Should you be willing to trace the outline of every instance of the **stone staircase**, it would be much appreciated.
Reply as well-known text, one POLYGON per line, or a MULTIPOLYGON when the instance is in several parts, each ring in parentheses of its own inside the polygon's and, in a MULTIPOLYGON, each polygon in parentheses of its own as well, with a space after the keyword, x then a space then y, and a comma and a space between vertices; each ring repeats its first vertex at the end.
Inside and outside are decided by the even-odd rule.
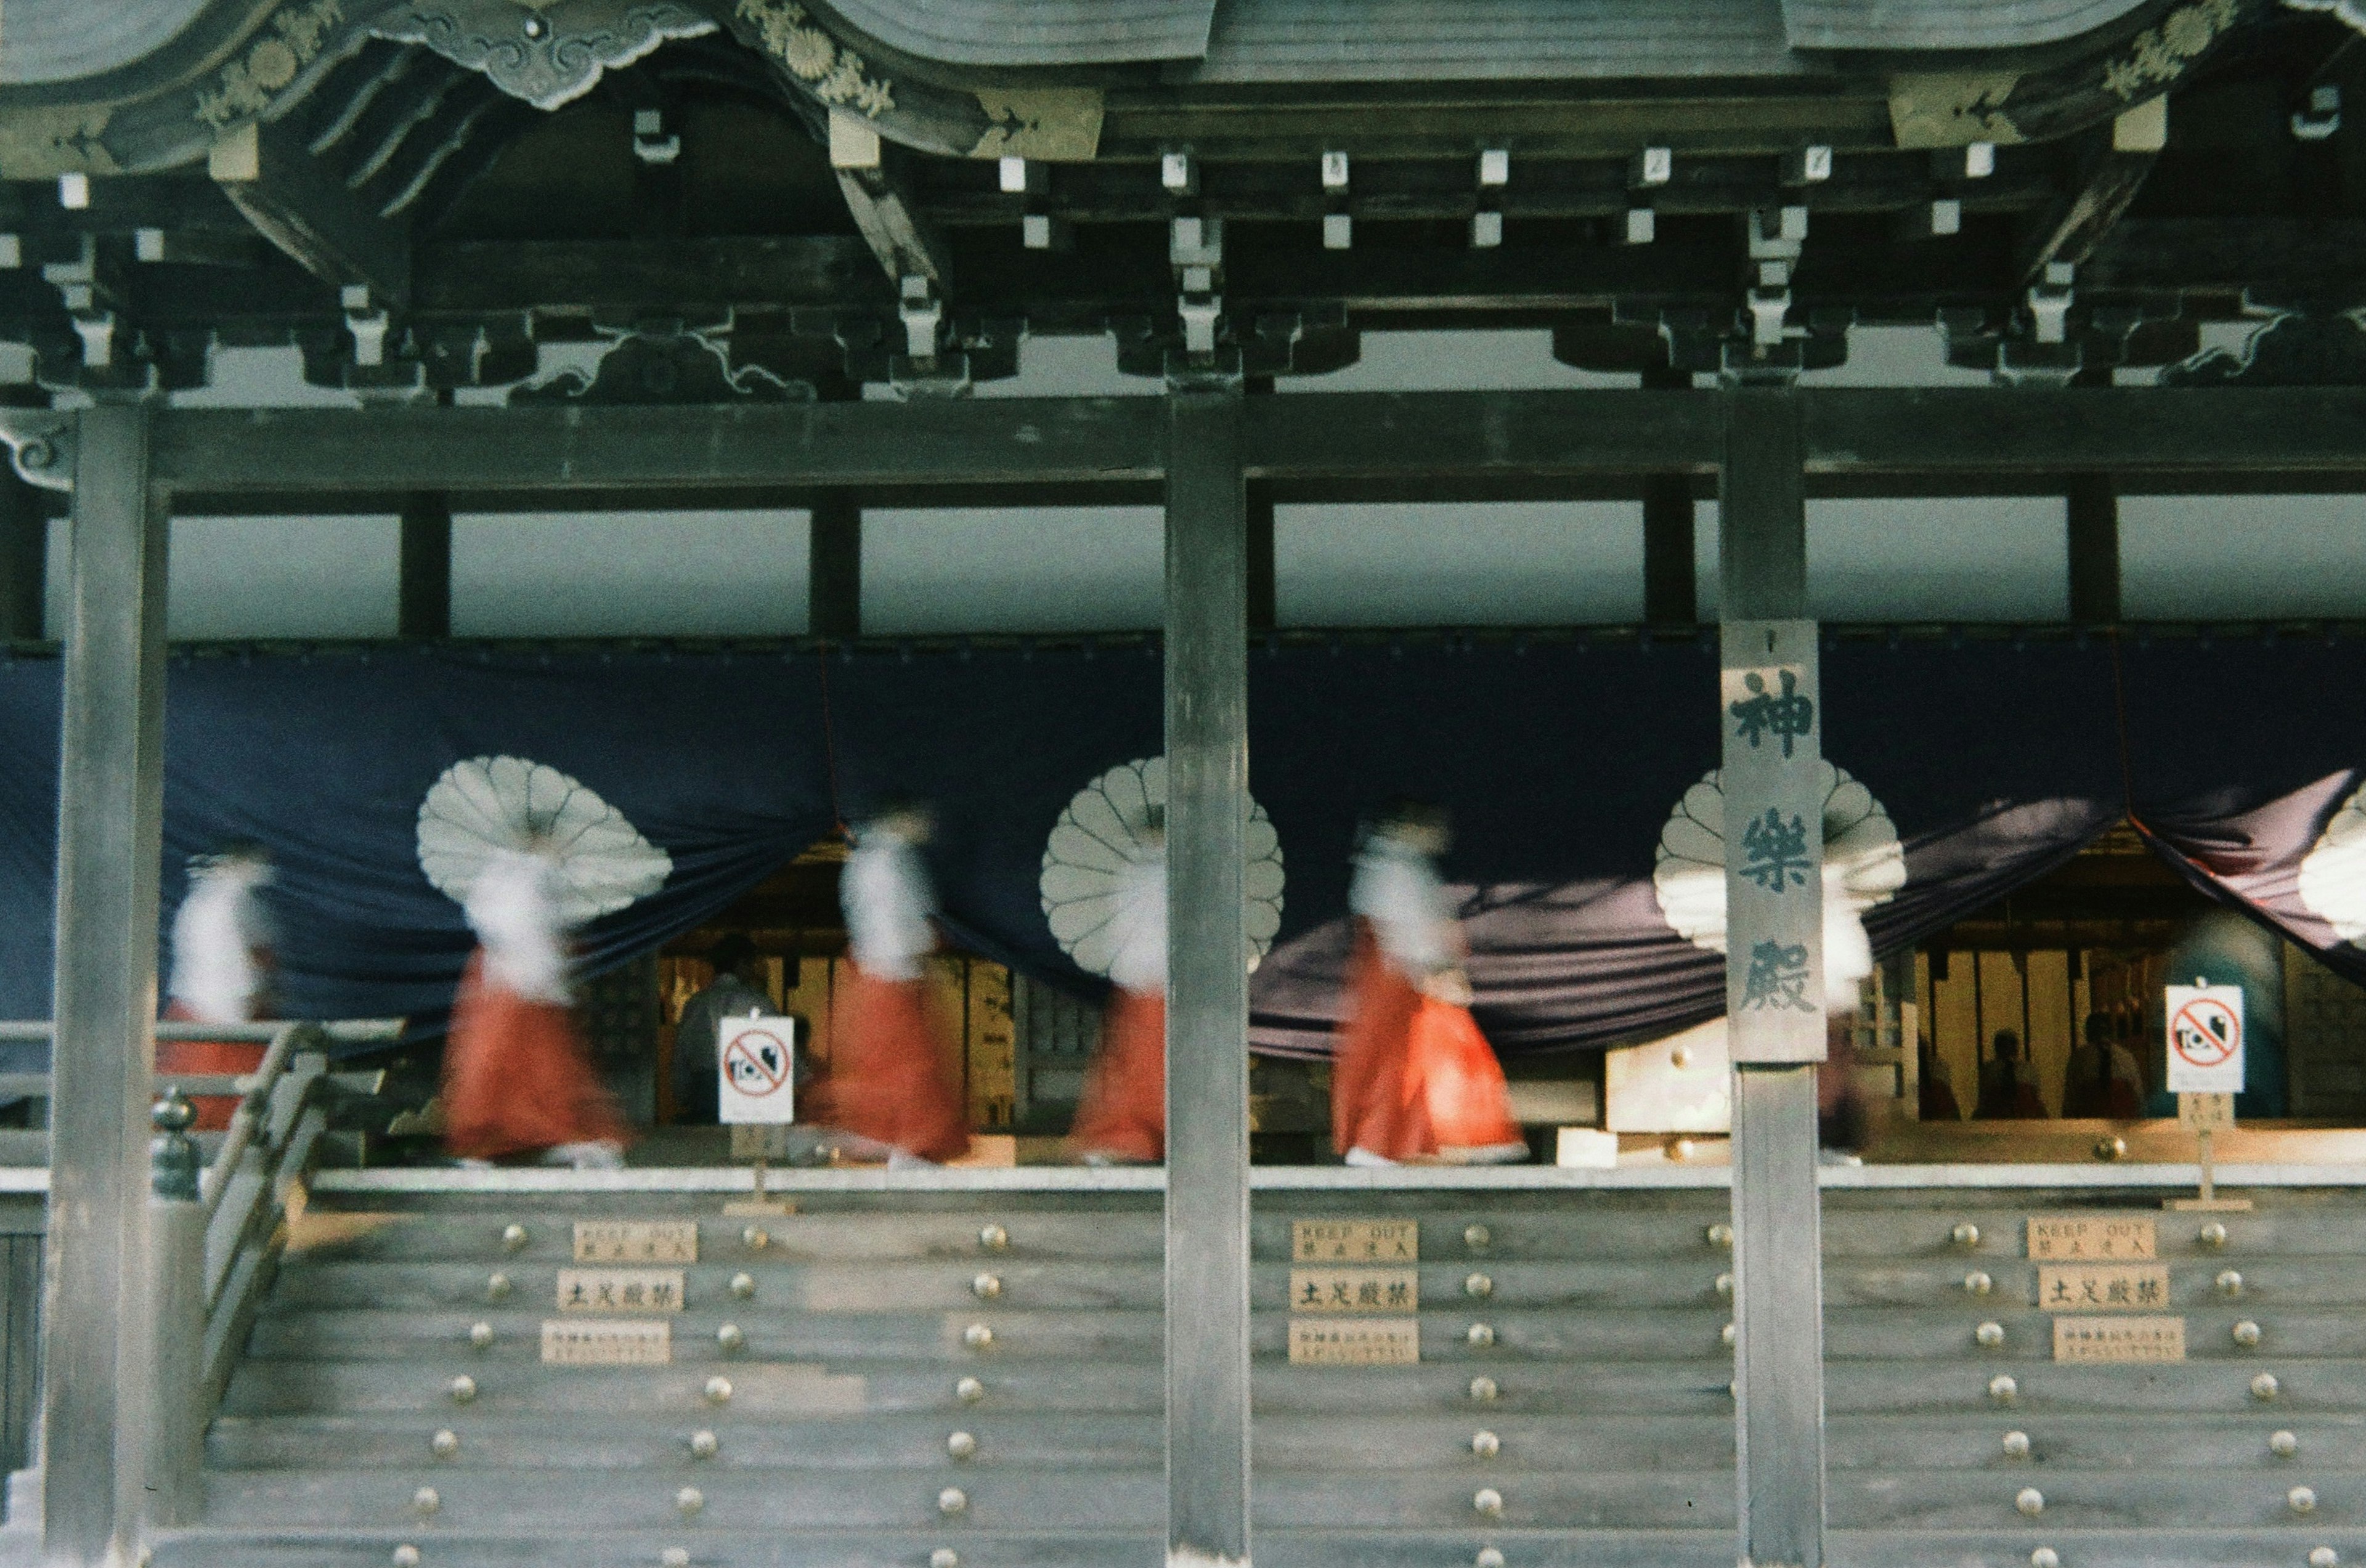
MULTIPOLYGON (((437 1172, 325 1177, 302 1220, 209 1438, 205 1521, 158 1540, 157 1564, 639 1564, 1148 1568, 1164 1557, 1160 1199, 1154 1172, 1015 1172, 999 1190, 829 1172, 801 1176, 794 1216, 726 1218, 718 1193, 614 1190, 543 1176, 544 1191, 482 1191, 437 1172), (603 1320, 558 1311, 559 1271, 576 1269, 576 1222, 697 1221, 680 1312, 625 1315, 669 1323, 670 1359, 658 1365, 546 1365, 542 1325, 603 1320)), ((2304 1563, 2366 1560, 2366 1208, 2352 1193, 2258 1190, 2255 1214, 2164 1214, 2156 1191, 1884 1190, 1848 1171, 1826 1198, 1829 1500, 1834 1562, 1965 1566, 2304 1563), (2100 1211, 2153 1215, 2189 1359, 2168 1365, 2059 1365, 2022 1238, 2027 1215, 2100 1211)), ((1604 1568, 1731 1563, 1735 1509, 1724 1193, 1698 1170, 1649 1187, 1567 1173, 1366 1173, 1262 1171, 1256 1206, 1256 1560, 1277 1568, 1604 1568), (1417 1223, 1417 1364, 1292 1364, 1293 1269, 1294 1222, 1417 1223)))

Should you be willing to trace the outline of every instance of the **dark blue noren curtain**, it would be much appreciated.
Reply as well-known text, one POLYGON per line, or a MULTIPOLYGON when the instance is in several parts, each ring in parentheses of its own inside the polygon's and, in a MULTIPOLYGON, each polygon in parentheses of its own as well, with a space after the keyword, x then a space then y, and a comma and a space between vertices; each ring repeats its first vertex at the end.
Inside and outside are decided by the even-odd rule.
MULTIPOLYGON (((527 651, 456 647, 175 657, 168 685, 166 914, 178 900, 186 857, 244 836, 273 849, 284 1002, 298 1016, 403 1014, 437 1028, 470 943, 459 913, 418 871, 414 819, 427 787, 456 760, 507 752, 560 768, 603 795, 675 859, 665 888, 586 933, 594 964, 623 961, 702 923, 850 815, 890 793, 936 801, 942 828, 930 852, 949 923, 963 944, 1089 995, 1044 924, 1036 890, 1046 840, 1064 805, 1095 774, 1159 749, 1162 666, 1154 644, 915 651, 527 651)), ((1281 934, 1254 982, 1254 1041, 1267 1051, 1324 1050, 1346 946, 1346 866, 1358 815, 1395 794, 1438 799, 1455 811, 1458 840, 1445 868, 1461 890, 1481 1021, 1505 1054, 1592 1048, 1713 1017, 1721 1004, 1721 962, 1668 929, 1650 882, 1660 831, 1680 796, 1717 762, 1714 640, 1418 639, 1263 647, 1251 656, 1252 788, 1275 822, 1289 871, 1281 934)), ((1881 801, 1903 842, 1909 882, 1866 918, 1878 949, 1911 943, 2057 864, 2125 812, 2130 790, 2155 841, 2215 895, 2271 921, 2364 980, 2366 958, 2297 895, 2298 865, 2366 774, 2366 716, 2352 705, 2366 644, 2161 641, 2114 652, 2108 642, 1845 638, 1827 642, 1825 753, 1881 801)), ((51 985, 58 664, 0 660, 0 738, 13 761, 0 784, 0 1015, 43 1016, 51 985)))

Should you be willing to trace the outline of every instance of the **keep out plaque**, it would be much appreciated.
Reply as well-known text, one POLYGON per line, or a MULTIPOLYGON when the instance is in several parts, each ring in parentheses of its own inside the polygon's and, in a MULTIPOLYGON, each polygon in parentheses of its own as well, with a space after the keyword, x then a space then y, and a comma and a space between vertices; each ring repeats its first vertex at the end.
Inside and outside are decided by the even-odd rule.
POLYGON ((639 1221, 608 1222, 578 1221, 573 1225, 573 1258, 579 1263, 637 1264, 695 1263, 698 1258, 698 1228, 696 1221, 639 1221))
POLYGON ((670 1323, 663 1321, 589 1321, 578 1319, 549 1319, 543 1322, 541 1333, 541 1361, 546 1364, 579 1366, 643 1366, 670 1363, 670 1323))
POLYGON ((1418 1221, 1326 1220, 1299 1220, 1292 1224, 1292 1262, 1305 1263, 1387 1264, 1418 1261, 1418 1221))
POLYGON ((1358 1367, 1414 1364, 1419 1362, 1419 1328, 1415 1321, 1293 1318, 1290 1323, 1289 1359, 1292 1364, 1358 1367))
POLYGON ((2151 1216, 2100 1213, 2029 1217, 2027 1221, 2027 1255, 2032 1260, 2099 1261, 2148 1260, 2157 1258, 2156 1221, 2151 1216))
POLYGON ((680 1269, 589 1269, 558 1270, 557 1284, 557 1307, 560 1312, 580 1314, 680 1312, 684 1306, 684 1272, 680 1269))
POLYGON ((2180 1316, 2118 1316, 2056 1317, 2053 1321, 2055 1360, 2067 1363, 2152 1363, 2182 1362, 2185 1359, 2185 1320, 2180 1316))

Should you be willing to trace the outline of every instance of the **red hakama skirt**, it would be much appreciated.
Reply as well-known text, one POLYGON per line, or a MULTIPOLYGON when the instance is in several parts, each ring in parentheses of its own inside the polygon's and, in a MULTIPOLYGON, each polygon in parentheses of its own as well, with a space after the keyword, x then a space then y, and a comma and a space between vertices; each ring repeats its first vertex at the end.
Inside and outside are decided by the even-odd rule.
POLYGON ((1164 1158, 1166 1115, 1165 1085, 1166 999, 1163 992, 1116 988, 1105 1018, 1101 1045, 1089 1072, 1068 1140, 1073 1153, 1155 1164, 1164 1158))
POLYGON ((1367 923, 1359 919, 1347 976, 1348 1012, 1335 1038, 1332 1092, 1335 1149, 1342 1155, 1356 1147, 1397 1162, 1453 1157, 1458 1152, 1502 1149, 1526 1144, 1511 1111, 1505 1078, 1493 1051, 1467 1010, 1425 995, 1382 956, 1367 923))
MULTIPOLYGON (((259 1067, 268 1048, 265 1043, 235 1041, 159 1040, 155 1043, 155 1074, 161 1083, 184 1075, 252 1074, 259 1067)), ((208 1094, 189 1097, 197 1115, 190 1131, 227 1131, 242 1096, 208 1094)), ((186 1007, 176 1000, 168 1006, 163 1016, 166 1021, 193 1021, 186 1007)))
POLYGON ((871 976, 851 960, 842 966, 833 998, 828 1069, 813 1094, 817 1122, 927 1159, 942 1162, 963 1156, 970 1147, 967 1117, 961 1096, 948 1076, 942 1044, 951 1032, 934 1019, 921 980, 896 981, 871 976))
POLYGON ((482 952, 472 956, 458 992, 445 1049, 442 1089, 448 1148, 461 1157, 490 1159, 580 1143, 625 1143, 629 1132, 614 1102, 599 1081, 566 1006, 525 998, 485 978, 482 952))

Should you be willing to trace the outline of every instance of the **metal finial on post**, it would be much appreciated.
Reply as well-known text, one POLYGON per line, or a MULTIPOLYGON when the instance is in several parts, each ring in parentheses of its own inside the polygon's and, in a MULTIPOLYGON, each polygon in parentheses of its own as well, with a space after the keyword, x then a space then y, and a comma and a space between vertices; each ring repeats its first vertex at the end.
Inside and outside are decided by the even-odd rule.
POLYGON ((151 1122, 155 1134, 151 1142, 152 1190, 158 1199, 195 1202, 198 1200, 200 1160, 198 1145, 187 1134, 196 1118, 196 1108, 175 1086, 152 1107, 151 1122))

